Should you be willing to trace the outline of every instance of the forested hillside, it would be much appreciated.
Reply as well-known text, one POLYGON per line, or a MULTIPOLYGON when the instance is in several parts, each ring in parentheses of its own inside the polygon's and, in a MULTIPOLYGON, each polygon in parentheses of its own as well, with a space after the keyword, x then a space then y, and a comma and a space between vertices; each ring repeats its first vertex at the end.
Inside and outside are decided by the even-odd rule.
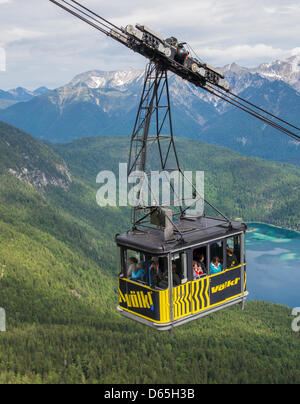
MULTIPOLYGON (((246 221, 259 221, 300 230, 300 169, 292 165, 271 162, 256 158, 250 158, 223 147, 211 145, 195 140, 176 138, 177 151, 183 170, 205 171, 205 197, 229 217, 234 218, 239 217, 246 221)), ((85 182, 97 188, 95 182, 98 172, 102 170, 111 170, 118 176, 118 163, 127 163, 129 151, 129 139, 124 137, 113 138, 105 137, 93 137, 81 139, 69 144, 50 146, 65 160, 72 171, 85 182)), ((148 157, 155 168, 157 158, 150 151, 148 157)))
MULTIPOLYGON (((59 146, 47 145, 5 124, 0 124, 0 307, 5 308, 7 316, 7 333, 0 333, 0 383, 150 383, 281 382, 300 383, 299 361, 300 341, 297 334, 292 332, 290 310, 281 306, 256 302, 248 303, 244 312, 234 308, 188 325, 175 331, 175 337, 171 340, 168 334, 161 334, 119 317, 115 309, 118 303, 117 296, 118 252, 114 245, 114 233, 127 229, 129 222, 129 211, 116 208, 100 209, 96 204, 96 174, 103 169, 115 169, 119 161, 127 162, 127 139, 94 138, 59 146)), ((281 218, 288 223, 300 216, 295 194, 288 192, 289 186, 299 192, 299 169, 245 158, 224 149, 215 149, 203 144, 180 140, 178 144, 185 167, 206 169, 209 198, 231 215, 230 199, 240 195, 240 209, 237 214, 248 220, 256 214, 253 206, 253 184, 257 193, 257 207, 261 220, 273 220, 268 195, 272 194, 273 206, 281 207, 290 202, 290 213, 281 218), (236 167, 236 176, 229 173, 236 167), (247 210, 252 213, 246 218, 247 210)))
POLYGON ((168 333, 160 334, 155 331, 121 318, 111 313, 105 315, 95 309, 90 326, 81 317, 74 324, 58 324, 55 317, 49 316, 46 322, 19 322, 10 328, 8 332, 0 336, 0 383, 130 383, 164 384, 205 383, 300 383, 299 359, 300 343, 298 335, 292 332, 291 325, 290 310, 284 307, 260 302, 251 302, 246 305, 246 310, 242 312, 237 308, 218 313, 183 327, 175 330, 175 336, 171 339, 168 333))

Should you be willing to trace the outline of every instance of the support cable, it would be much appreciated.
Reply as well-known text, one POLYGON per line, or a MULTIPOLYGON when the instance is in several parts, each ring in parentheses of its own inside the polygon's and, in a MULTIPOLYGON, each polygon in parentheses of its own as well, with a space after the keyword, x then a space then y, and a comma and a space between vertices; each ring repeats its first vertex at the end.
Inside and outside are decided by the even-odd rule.
POLYGON ((102 17, 81 4, 74 0, 69 0, 71 1, 84 9, 93 15, 102 20, 106 23, 113 27, 114 28, 122 32, 121 29, 114 24, 110 22, 102 17))
POLYGON ((259 107, 252 103, 242 98, 236 94, 235 94, 230 91, 229 90, 229 94, 236 98, 237 98, 242 101, 248 104, 265 113, 280 121, 293 128, 299 131, 300 131, 300 128, 299 128, 288 122, 282 119, 260 107, 259 107))
POLYGON ((204 89, 213 95, 217 97, 243 111, 249 114, 271 126, 295 140, 300 141, 300 136, 294 133, 275 122, 252 109, 237 101, 213 87, 208 85, 204 88, 204 89))
POLYGON ((101 32, 108 36, 110 34, 102 28, 86 18, 77 13, 76 12, 60 3, 59 3, 55 0, 48 0, 50 1, 66 11, 90 25, 92 26, 101 32))

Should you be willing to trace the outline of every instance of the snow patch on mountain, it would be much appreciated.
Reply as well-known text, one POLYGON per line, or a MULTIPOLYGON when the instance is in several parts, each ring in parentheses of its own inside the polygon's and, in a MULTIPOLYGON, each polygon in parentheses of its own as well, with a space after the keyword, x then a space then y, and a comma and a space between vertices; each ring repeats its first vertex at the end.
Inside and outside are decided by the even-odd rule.
POLYGON ((84 73, 77 76, 72 80, 70 84, 74 86, 84 85, 91 89, 115 88, 119 88, 125 87, 129 85, 142 79, 144 75, 144 71, 129 69, 131 70, 125 71, 114 71, 110 72, 100 71, 97 70, 84 73))
POLYGON ((272 63, 266 63, 261 65, 256 68, 248 69, 252 73, 257 73, 266 78, 270 80, 280 80, 290 85, 298 91, 300 91, 300 54, 291 57, 287 59, 282 61, 278 60, 272 63))

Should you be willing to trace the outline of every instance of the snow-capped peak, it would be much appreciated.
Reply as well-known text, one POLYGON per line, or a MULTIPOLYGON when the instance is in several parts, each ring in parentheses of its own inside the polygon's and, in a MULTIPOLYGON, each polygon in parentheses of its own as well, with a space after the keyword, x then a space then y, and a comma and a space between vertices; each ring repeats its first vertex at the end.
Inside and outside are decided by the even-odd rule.
POLYGON ((250 69, 251 73, 257 73, 266 78, 272 80, 281 80, 287 83, 299 91, 300 91, 300 53, 282 61, 278 60, 272 63, 268 63, 262 64, 256 68, 250 69))
POLYGON ((124 87, 129 85, 133 82, 142 78, 145 72, 139 70, 135 70, 131 69, 126 71, 115 71, 111 72, 97 71, 98 70, 88 72, 77 76, 72 80, 72 85, 84 84, 88 87, 92 89, 124 87))

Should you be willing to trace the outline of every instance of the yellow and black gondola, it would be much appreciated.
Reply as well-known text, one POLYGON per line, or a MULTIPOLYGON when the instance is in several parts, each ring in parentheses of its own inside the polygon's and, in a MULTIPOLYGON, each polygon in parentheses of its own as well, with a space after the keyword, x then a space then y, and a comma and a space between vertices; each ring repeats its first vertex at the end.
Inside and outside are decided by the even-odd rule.
POLYGON ((184 240, 171 242, 164 242, 163 231, 159 229, 149 229, 145 232, 137 231, 131 231, 123 235, 116 235, 116 241, 121 251, 121 273, 119 279, 119 303, 118 310, 124 316, 159 330, 164 331, 236 304, 243 305, 248 293, 246 289, 246 265, 244 248, 246 225, 238 222, 231 222, 230 228, 220 219, 203 217, 193 220, 193 225, 191 230, 191 220, 186 220, 186 226, 187 230, 184 234, 184 240), (143 279, 133 280, 128 275, 129 261, 132 256, 136 256, 136 261, 142 261, 145 269, 143 279), (204 271, 202 275, 195 278, 193 271, 193 264, 195 256, 199 251, 204 258, 204 271), (151 274, 151 264, 155 260, 167 283, 159 282, 154 284, 151 274), (211 273, 211 261, 217 253, 220 257, 222 268, 219 273, 211 273), (234 260, 230 259, 227 254, 228 249, 234 252, 234 260), (180 279, 180 284, 174 282, 174 278, 180 279))

